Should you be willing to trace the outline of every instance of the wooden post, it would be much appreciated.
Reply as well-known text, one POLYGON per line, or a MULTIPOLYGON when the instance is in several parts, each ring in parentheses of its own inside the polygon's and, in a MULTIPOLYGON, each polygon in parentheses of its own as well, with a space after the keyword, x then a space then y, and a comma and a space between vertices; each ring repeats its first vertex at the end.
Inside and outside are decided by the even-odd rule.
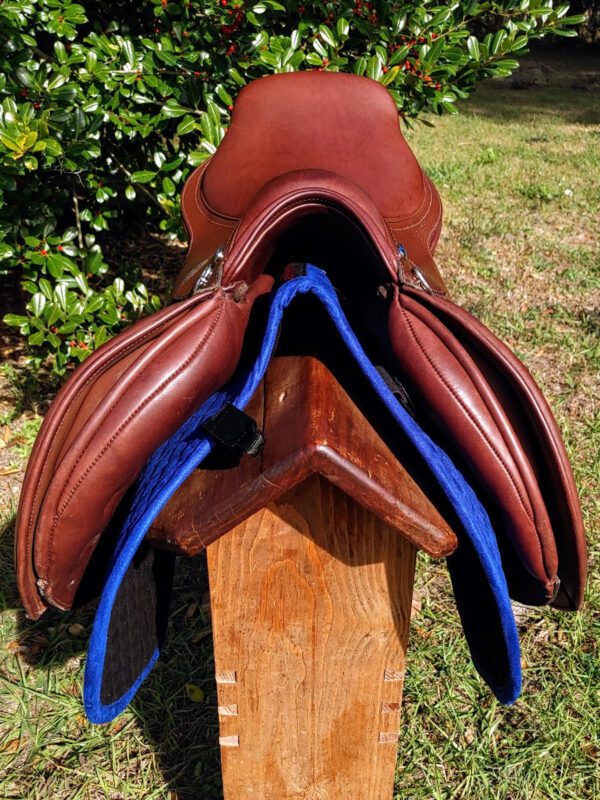
POLYGON ((416 548, 439 557, 453 552, 457 538, 412 476, 415 468, 409 452, 399 461, 346 392, 321 363, 310 357, 275 358, 248 410, 264 431, 266 444, 259 458, 244 457, 236 467, 206 466, 190 478, 156 520, 149 536, 155 544, 189 556, 207 548, 225 800, 388 800, 392 798, 416 548))
POLYGON ((314 476, 255 514, 208 547, 208 560, 225 800, 297 800, 389 800, 392 796, 416 548, 321 476, 314 476))

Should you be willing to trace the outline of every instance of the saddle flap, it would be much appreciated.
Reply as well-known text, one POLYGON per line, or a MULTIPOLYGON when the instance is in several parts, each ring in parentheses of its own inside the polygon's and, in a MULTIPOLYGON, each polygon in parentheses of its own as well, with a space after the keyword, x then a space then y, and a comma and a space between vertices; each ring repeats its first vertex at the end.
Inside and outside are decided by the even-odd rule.
POLYGON ((210 290, 160 312, 125 331, 101 347, 71 376, 56 398, 40 430, 29 462, 19 509, 16 540, 18 584, 28 615, 35 618, 41 614, 49 603, 66 610, 74 604, 82 579, 102 534, 129 486, 134 482, 148 457, 204 399, 232 375, 241 352, 245 330, 254 300, 272 287, 272 279, 265 275, 239 298, 233 290, 210 290))
POLYGON ((390 315, 390 337, 398 363, 420 397, 422 410, 459 462, 465 464, 499 519, 498 531, 513 598, 532 604, 550 603, 562 607, 580 607, 585 577, 585 544, 581 515, 574 481, 562 439, 549 408, 537 384, 518 358, 477 319, 450 301, 424 292, 407 289, 397 293, 390 315))

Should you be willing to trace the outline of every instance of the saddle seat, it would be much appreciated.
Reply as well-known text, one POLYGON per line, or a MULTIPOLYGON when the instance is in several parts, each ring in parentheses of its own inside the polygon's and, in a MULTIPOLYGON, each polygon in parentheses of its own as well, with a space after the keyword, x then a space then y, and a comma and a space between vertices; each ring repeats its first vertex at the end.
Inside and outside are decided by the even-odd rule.
POLYGON ((433 253, 441 230, 442 210, 438 192, 421 168, 400 132, 398 112, 392 98, 383 86, 351 75, 307 72, 293 75, 276 75, 247 85, 237 99, 229 128, 216 153, 191 175, 182 193, 182 212, 191 243, 188 257, 175 286, 174 297, 187 295, 204 263, 234 235, 241 219, 253 218, 248 210, 267 186, 277 186, 283 198, 287 191, 331 189, 335 185, 342 196, 348 191, 362 194, 357 204, 372 208, 371 215, 386 232, 404 247, 410 258, 425 273, 428 283, 440 292, 445 292, 445 286, 433 260, 433 253))

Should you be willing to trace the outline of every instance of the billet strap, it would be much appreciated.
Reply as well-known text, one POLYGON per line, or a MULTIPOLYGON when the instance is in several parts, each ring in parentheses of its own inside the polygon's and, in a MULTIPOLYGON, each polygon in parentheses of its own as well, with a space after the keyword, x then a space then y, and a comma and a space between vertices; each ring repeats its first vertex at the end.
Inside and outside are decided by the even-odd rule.
MULTIPOLYGON (((475 666, 501 702, 510 704, 519 696, 521 685, 520 656, 517 632, 496 539, 486 512, 473 490, 448 456, 424 431, 398 400, 367 356, 346 319, 333 286, 324 272, 309 264, 304 273, 285 282, 273 293, 260 353, 247 371, 214 395, 166 442, 154 453, 141 475, 111 563, 92 632, 84 682, 85 711, 92 722, 108 722, 125 708, 158 658, 162 634, 149 637, 147 644, 140 643, 140 629, 133 623, 128 626, 127 609, 119 605, 120 596, 127 593, 122 587, 129 578, 145 536, 155 517, 172 495, 209 454, 215 443, 204 427, 207 421, 229 404, 243 410, 260 384, 274 351, 285 310, 298 295, 309 294, 318 299, 334 324, 342 340, 406 437, 410 440, 450 502, 459 523, 459 546, 448 562, 460 616, 475 666), (134 679, 130 669, 118 692, 113 674, 110 692, 104 689, 105 677, 114 672, 110 664, 122 661, 122 654, 136 642, 138 673, 134 679)), ((153 591, 144 596, 166 604, 163 592, 153 591)), ((164 623, 165 613, 154 607, 148 614, 164 623)))

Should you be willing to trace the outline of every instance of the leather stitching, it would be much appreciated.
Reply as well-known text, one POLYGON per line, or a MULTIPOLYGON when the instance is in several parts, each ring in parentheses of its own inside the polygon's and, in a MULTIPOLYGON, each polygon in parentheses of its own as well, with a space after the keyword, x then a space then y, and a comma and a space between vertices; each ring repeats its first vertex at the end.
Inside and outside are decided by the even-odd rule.
MULTIPOLYGON (((71 489, 62 506, 57 512, 51 529, 49 533, 49 539, 48 556, 46 564, 46 572, 48 573, 52 563, 51 556, 55 529, 76 491, 88 474, 103 456, 107 450, 127 426, 144 407, 176 377, 181 373, 196 356, 202 348, 212 333, 221 316, 225 299, 221 296, 219 311, 202 340, 190 356, 167 378, 149 395, 137 407, 118 428, 82 474, 71 489)), ((61 495, 65 491, 76 467, 88 448, 89 443, 80 454, 72 468, 62 490, 61 495)), ((118 402, 123 399, 121 394, 107 411, 106 415, 110 413, 118 402)))
POLYGON ((478 430, 487 444, 494 454, 510 481, 518 496, 524 511, 532 523, 536 536, 542 563, 548 580, 551 578, 546 563, 542 543, 532 516, 530 512, 527 508, 521 493, 503 459, 490 439, 485 431, 470 411, 467 406, 463 404, 453 388, 447 381, 443 375, 432 361, 414 329, 407 312, 398 298, 398 304, 405 319, 414 341, 440 380, 450 392, 458 404, 463 410, 478 430))
MULTIPOLYGON (((352 201, 352 206, 349 206, 339 194, 331 190, 326 190, 335 196, 332 200, 321 195, 307 195, 285 206, 285 211, 291 210, 306 203, 318 203, 325 206, 328 206, 348 215, 348 212, 352 213, 355 217, 354 223, 360 223, 360 216, 354 210, 355 205, 352 201)), ((367 218, 380 230, 389 245, 393 247, 394 243, 390 230, 385 223, 383 229, 376 225, 376 221, 370 214, 366 214, 367 218)), ((255 216, 250 223, 246 223, 246 228, 256 227, 256 221, 257 217, 255 216)), ((268 205, 266 209, 260 212, 260 216, 264 216, 265 211, 270 207, 268 205)), ((285 201, 286 194, 277 199, 285 201)), ((374 237, 365 235, 365 238, 370 240, 374 237)), ((233 253, 229 253, 228 258, 233 256, 233 253)), ((296 192, 290 192, 289 195, 293 195, 296 192)), ((234 233, 237 235, 239 227, 234 233)), ((231 244, 235 245, 235 241, 231 244)))
MULTIPOLYGON (((48 456, 56 439, 65 423, 66 417, 64 414, 59 424, 51 439, 47 449, 47 453, 42 470, 40 474, 32 504, 31 512, 29 516, 28 527, 26 539, 26 552, 32 555, 33 547, 32 537, 33 531, 33 519, 43 478, 50 467, 48 456)), ((141 336, 134 339, 127 345, 112 356, 105 364, 102 369, 103 375, 114 363, 130 353, 134 348, 142 344, 147 340, 163 329, 171 320, 171 318, 154 327, 153 327, 141 336)), ((97 379, 97 373, 92 371, 88 377, 79 387, 76 391, 71 401, 72 402, 76 401, 91 381, 97 379)), ((32 457, 36 454, 32 453, 32 457)))
MULTIPOLYGON (((426 210, 418 217, 416 221, 411 224, 398 226, 394 223, 393 227, 400 231, 404 231, 418 226, 428 215, 433 202, 433 192, 428 180, 425 180, 425 184, 427 188, 428 202, 426 210)), ((401 223, 404 220, 392 217, 385 217, 386 220, 393 224, 396 220, 401 223)), ((412 216, 404 219, 409 220, 415 216, 413 214, 412 216)), ((418 211, 414 213, 419 213, 418 211)))

